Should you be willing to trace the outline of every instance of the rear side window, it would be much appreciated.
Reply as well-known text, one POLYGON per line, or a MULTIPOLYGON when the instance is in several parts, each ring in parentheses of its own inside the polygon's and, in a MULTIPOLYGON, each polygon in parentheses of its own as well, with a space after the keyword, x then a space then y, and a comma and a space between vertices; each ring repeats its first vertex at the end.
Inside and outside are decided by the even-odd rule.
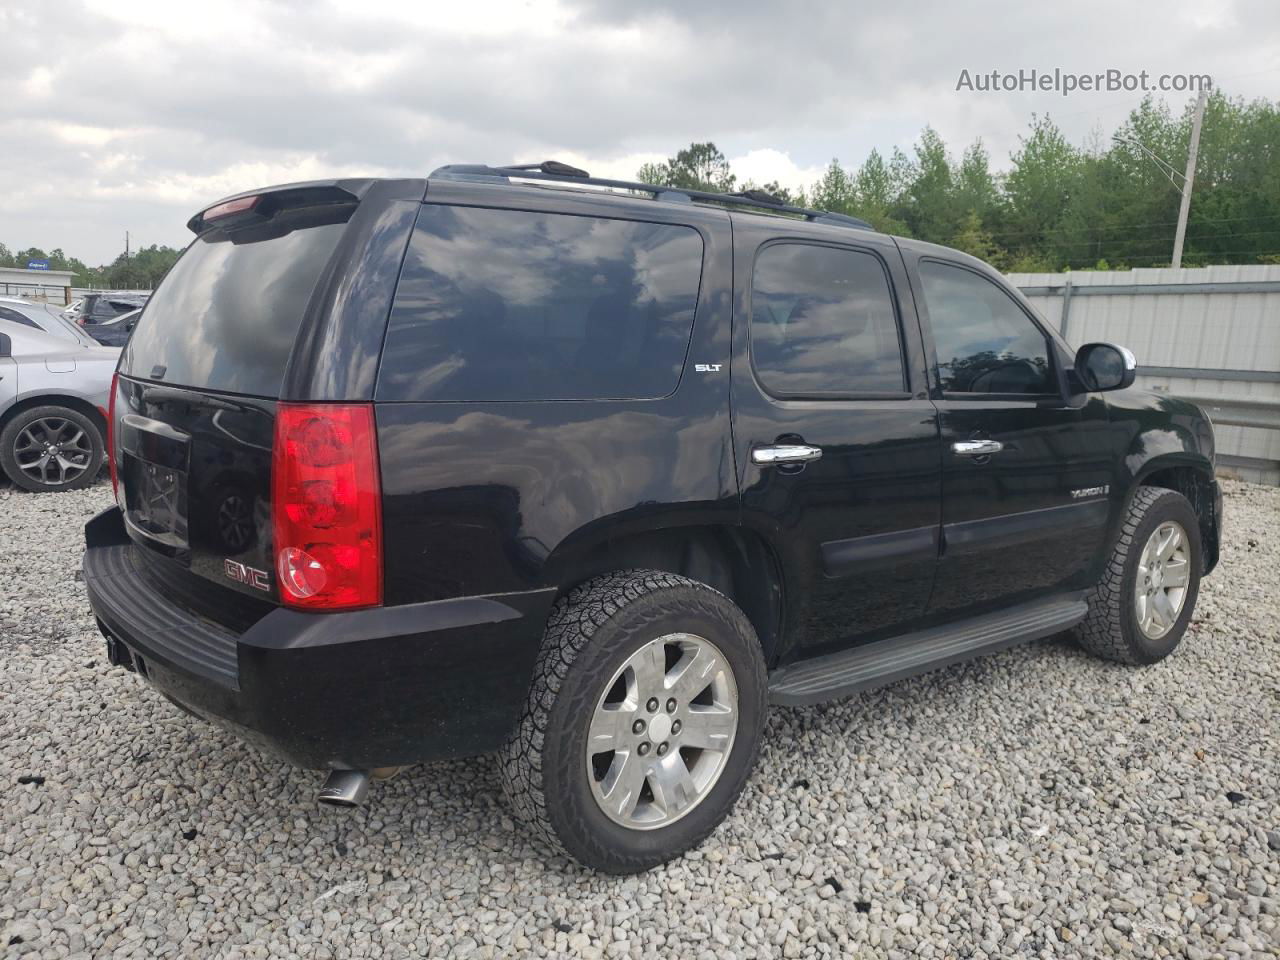
POLYGON ((26 326, 41 329, 37 323, 19 312, 8 308, 0 307, 0 319, 8 320, 26 326))
POLYGON ((884 266, 875 255, 861 251, 796 243, 777 243, 765 247, 757 256, 753 277, 750 330, 752 359, 756 375, 766 390, 777 396, 843 396, 873 393, 903 393, 906 388, 901 343, 891 290, 884 266))
POLYGON ((690 227, 565 215, 427 204, 421 210, 399 282, 380 366, 377 399, 389 401, 491 401, 661 398, 673 392, 679 381, 691 334, 700 281, 703 247, 700 235, 690 227))
POLYGON ((285 369, 311 295, 344 230, 353 206, 283 211, 266 223, 228 233, 219 230, 204 234, 189 247, 161 283, 140 316, 124 355, 120 371, 135 377, 224 392, 272 398, 279 396, 285 369))

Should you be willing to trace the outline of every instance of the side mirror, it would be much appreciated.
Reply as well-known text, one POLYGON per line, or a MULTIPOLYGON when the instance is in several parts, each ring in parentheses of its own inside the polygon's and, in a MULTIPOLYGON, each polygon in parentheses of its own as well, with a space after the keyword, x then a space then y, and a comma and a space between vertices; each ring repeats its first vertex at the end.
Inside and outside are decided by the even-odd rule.
POLYGON ((6 334, 0 333, 0 357, 11 357, 12 353, 12 342, 10 337, 6 334))
POLYGON ((1074 364, 1074 372, 1086 391, 1094 392, 1124 389, 1132 385, 1136 376, 1136 360, 1132 352, 1123 347, 1105 342, 1096 342, 1084 345, 1077 351, 1074 364))

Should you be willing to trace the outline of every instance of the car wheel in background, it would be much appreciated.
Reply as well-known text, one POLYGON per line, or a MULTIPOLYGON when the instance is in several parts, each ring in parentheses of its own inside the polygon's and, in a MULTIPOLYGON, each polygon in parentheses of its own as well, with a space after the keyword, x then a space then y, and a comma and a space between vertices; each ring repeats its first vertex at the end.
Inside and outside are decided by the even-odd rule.
POLYGON ((11 419, 0 433, 0 467, 15 485, 34 492, 44 492, 77 489, 87 486, 96 479, 104 460, 104 443, 99 427, 86 415, 66 407, 50 405, 24 410, 11 419))

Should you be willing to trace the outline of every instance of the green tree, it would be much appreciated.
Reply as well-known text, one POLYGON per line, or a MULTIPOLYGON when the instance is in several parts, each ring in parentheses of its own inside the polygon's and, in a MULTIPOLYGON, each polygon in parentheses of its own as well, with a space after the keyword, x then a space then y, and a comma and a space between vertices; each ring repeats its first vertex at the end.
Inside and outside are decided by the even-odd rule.
POLYGON ((850 215, 854 213, 857 201, 857 195, 854 177, 840 165, 839 160, 833 158, 822 177, 811 189, 811 202, 815 208, 832 212, 850 215))
POLYGON ((663 186, 715 192, 732 192, 736 181, 727 159, 712 141, 701 143, 693 143, 662 164, 644 164, 637 173, 637 179, 641 182, 663 186))

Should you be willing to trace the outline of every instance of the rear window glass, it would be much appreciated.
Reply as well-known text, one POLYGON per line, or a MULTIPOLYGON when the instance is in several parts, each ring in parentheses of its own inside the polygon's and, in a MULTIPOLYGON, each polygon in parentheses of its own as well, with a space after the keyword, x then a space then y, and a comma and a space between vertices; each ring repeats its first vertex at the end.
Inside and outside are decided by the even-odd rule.
POLYGON ((344 230, 351 206, 279 212, 269 223, 239 229, 229 235, 222 230, 204 234, 187 249, 147 303, 125 351, 121 371, 135 377, 224 392, 266 397, 278 397, 291 350, 311 295, 344 230))
POLYGON ((398 285, 380 368, 377 398, 392 401, 481 401, 661 398, 673 392, 678 384, 690 338, 700 282, 703 247, 700 235, 690 227, 543 213, 433 205, 423 205, 398 285))

